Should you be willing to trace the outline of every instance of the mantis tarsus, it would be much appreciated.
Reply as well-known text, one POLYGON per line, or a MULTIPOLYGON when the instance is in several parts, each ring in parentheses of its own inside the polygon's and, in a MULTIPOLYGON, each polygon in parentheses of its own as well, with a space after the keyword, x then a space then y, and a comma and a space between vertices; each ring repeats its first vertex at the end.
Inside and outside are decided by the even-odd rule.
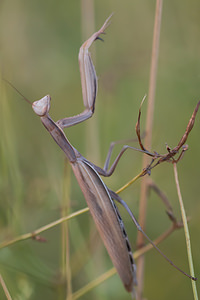
MULTIPOLYGON (((162 254, 167 261, 184 274, 195 280, 195 279, 182 271, 171 262, 153 243, 143 231, 127 205, 116 193, 107 188, 100 176, 110 176, 114 171, 121 157, 126 150, 135 148, 128 146, 124 146, 110 168, 108 168, 112 149, 110 149, 103 169, 90 162, 81 155, 70 143, 64 133, 63 129, 74 125, 84 121, 91 117, 94 112, 97 89, 97 78, 94 66, 90 57, 89 48, 95 40, 100 39, 99 35, 103 34, 109 24, 110 16, 98 32, 93 34, 81 47, 79 53, 79 62, 83 99, 85 110, 81 113, 72 117, 65 118, 55 122, 49 117, 50 103, 50 96, 48 95, 37 101, 33 102, 32 107, 34 111, 40 118, 43 124, 56 142, 66 155, 71 165, 79 185, 82 191, 100 235, 115 267, 123 283, 126 290, 134 295, 134 287, 137 283, 136 276, 136 266, 133 258, 130 244, 120 215, 114 201, 115 200, 122 204, 126 209, 139 230, 143 233, 148 240, 160 254, 162 254)), ((154 159, 158 159, 158 154, 152 154, 143 147, 140 138, 139 140, 142 152, 154 157, 154 159)))

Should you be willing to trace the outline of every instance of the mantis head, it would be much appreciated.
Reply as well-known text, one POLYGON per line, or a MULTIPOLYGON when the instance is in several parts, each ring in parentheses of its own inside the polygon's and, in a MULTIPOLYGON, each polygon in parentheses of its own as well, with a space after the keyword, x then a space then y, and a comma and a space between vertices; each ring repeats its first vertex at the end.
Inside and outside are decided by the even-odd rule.
POLYGON ((34 102, 33 103, 26 98, 13 84, 6 79, 2 79, 6 82, 20 95, 21 95, 24 100, 28 103, 31 104, 34 111, 37 115, 41 117, 47 115, 50 109, 50 102, 51 98, 50 95, 47 95, 39 100, 34 102))
POLYGON ((49 111, 50 107, 50 101, 51 99, 50 95, 46 95, 46 96, 37 101, 33 102, 32 107, 34 111, 37 115, 41 117, 47 115, 49 111))

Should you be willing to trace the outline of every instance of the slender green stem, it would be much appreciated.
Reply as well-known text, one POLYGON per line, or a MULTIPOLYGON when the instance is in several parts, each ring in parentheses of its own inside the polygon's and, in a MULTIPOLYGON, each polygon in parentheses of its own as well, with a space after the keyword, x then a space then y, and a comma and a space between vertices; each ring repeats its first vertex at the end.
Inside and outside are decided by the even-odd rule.
POLYGON ((108 279, 115 274, 116 274, 116 269, 114 268, 112 268, 97 278, 90 282, 82 288, 80 289, 72 295, 72 300, 75 300, 86 294, 88 292, 100 284, 108 279))
MULTIPOLYGON (((177 190, 180 206, 182 217, 184 228, 186 241, 188 257, 190 272, 191 276, 195 277, 194 270, 192 255, 190 239, 189 231, 186 214, 185 211, 182 197, 180 189, 179 180, 178 178, 177 165, 176 163, 173 164, 174 168, 174 173, 177 190)), ((192 286, 194 298, 196 300, 198 300, 198 297, 196 285, 196 281, 192 280, 192 286)))
POLYGON ((30 233, 27 233, 19 236, 9 241, 2 242, 0 245, 0 249, 1 249, 14 244, 21 241, 26 240, 30 238, 34 238, 38 236, 41 233, 54 227, 55 226, 60 224, 77 216, 89 211, 89 208, 87 207, 85 208, 80 210, 73 213, 68 216, 61 218, 38 229, 30 233))
MULTIPOLYGON (((56 226, 79 215, 89 211, 89 208, 87 207, 85 208, 80 210, 67 216, 65 216, 61 218, 38 229, 32 232, 27 233, 19 236, 9 241, 5 241, 0 244, 0 249, 1 249, 14 244, 18 242, 32 238, 34 238, 39 235, 39 234, 56 226)), ((143 172, 143 171, 140 173, 125 185, 116 192, 116 193, 120 193, 121 192, 125 189, 131 184, 137 180, 138 178, 142 176, 143 172)))
POLYGON ((144 170, 141 172, 127 183, 115 192, 118 194, 123 191, 136 181, 138 179, 144 175, 145 174, 145 170, 144 170))
MULTIPOLYGON (((74 300, 78 299, 93 289, 97 286, 105 281, 117 273, 115 268, 112 268, 106 272, 86 285, 82 288, 75 292, 72 296, 72 300, 74 300)), ((171 226, 170 228, 155 240, 154 239, 154 244, 157 245, 167 238, 170 234, 172 234, 177 227, 171 226)), ((147 252, 153 248, 152 244, 148 244, 134 252, 133 255, 134 259, 136 259, 140 257, 147 252)))

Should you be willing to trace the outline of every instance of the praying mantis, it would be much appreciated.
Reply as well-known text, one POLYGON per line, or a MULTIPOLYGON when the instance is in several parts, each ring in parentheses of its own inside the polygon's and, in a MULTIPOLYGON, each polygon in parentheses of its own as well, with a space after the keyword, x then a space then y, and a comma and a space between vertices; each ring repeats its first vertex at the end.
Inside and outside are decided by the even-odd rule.
MULTIPOLYGON (((79 53, 79 64, 81 79, 83 101, 85 108, 83 112, 77 115, 59 120, 54 123, 49 114, 51 97, 48 95, 37 101, 33 102, 32 106, 33 110, 40 118, 42 123, 55 141, 65 154, 71 165, 72 169, 86 201, 101 238, 117 271, 126 290, 134 297, 135 293, 134 289, 137 284, 136 273, 136 266, 133 257, 128 237, 125 230, 124 225, 114 201, 118 202, 124 206, 134 222, 138 230, 142 232, 147 239, 154 247, 168 262, 180 271, 194 280, 196 279, 185 273, 173 264, 153 243, 141 228, 133 214, 125 202, 114 192, 107 187, 100 176, 108 177, 112 175, 122 155, 127 149, 138 150, 125 144, 113 163, 109 169, 109 165, 112 149, 109 150, 104 167, 100 168, 89 161, 85 158, 71 145, 62 129, 64 129, 87 120, 94 114, 96 96, 97 94, 97 78, 96 73, 89 51, 89 49, 95 40, 100 39, 100 35, 104 33, 110 22, 110 16, 100 29, 89 38, 81 47, 79 53)), ((141 148, 140 151, 153 157, 153 160, 160 159, 158 162, 164 161, 164 156, 160 156, 156 153, 151 154, 143 147, 139 131, 139 118, 136 128, 141 148)), ((170 160, 175 153, 170 156, 170 148, 166 159, 170 160)))

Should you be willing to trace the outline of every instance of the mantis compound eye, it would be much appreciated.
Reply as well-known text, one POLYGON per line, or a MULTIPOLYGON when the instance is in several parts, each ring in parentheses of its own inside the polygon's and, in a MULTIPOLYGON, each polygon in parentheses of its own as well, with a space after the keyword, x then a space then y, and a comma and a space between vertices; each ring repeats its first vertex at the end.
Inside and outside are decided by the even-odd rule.
POLYGON ((51 98, 50 95, 46 95, 46 96, 37 101, 33 102, 32 107, 34 111, 37 115, 41 117, 46 115, 49 111, 50 107, 50 102, 51 98))

